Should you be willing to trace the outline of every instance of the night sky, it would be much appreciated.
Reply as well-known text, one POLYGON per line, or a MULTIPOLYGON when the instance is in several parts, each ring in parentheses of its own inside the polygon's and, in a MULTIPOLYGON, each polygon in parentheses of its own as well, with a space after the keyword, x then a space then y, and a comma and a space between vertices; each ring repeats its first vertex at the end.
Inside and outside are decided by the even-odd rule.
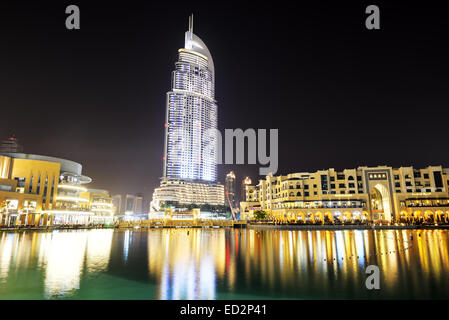
MULTIPOLYGON (((438 165, 449 166, 448 129, 449 101, 448 24, 447 11, 428 1, 416 6, 408 2, 358 1, 351 5, 339 1, 298 4, 276 1, 249 3, 225 1, 221 2, 127 1, 75 1, 50 2, 1 1, 0 6, 0 136, 2 140, 14 132, 24 147, 24 152, 66 158, 83 164, 83 173, 93 178, 92 187, 109 189, 113 194, 144 192, 148 202, 162 174, 163 132, 166 93, 170 88, 170 80, 178 49, 182 47, 190 13, 194 13, 194 31, 208 46, 214 59, 216 75, 216 97, 219 108, 219 128, 279 128, 279 174, 333 168, 338 170, 365 165, 417 166, 438 165), (81 13, 81 30, 65 29, 65 7, 70 4, 79 5, 81 13), (365 29, 365 7, 371 4, 380 6, 381 30, 365 29)), ((219 179, 223 182, 226 171, 235 170, 239 182, 246 175, 258 179, 258 165, 219 166, 219 179)))

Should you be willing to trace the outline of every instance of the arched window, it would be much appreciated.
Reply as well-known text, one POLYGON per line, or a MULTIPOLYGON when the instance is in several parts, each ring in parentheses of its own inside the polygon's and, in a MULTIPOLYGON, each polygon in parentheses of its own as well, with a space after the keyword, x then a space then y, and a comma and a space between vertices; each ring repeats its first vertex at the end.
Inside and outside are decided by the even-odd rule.
POLYGON ((349 176, 348 179, 349 180, 354 180, 354 177, 353 176, 349 176))
POLYGON ((297 192, 297 195, 298 197, 302 195, 301 194, 300 192, 297 192))
POLYGON ((288 195, 293 197, 294 195, 294 193, 293 192, 289 192, 291 193, 288 195))

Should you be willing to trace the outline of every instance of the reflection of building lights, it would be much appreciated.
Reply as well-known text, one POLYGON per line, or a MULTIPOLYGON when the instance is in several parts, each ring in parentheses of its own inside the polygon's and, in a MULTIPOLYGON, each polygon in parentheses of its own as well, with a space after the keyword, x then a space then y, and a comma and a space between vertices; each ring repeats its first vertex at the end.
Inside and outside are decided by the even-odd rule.
POLYGON ((9 233, 6 238, 2 238, 2 240, 0 243, 0 280, 5 279, 7 278, 9 270, 9 266, 11 261, 14 245, 14 237, 15 239, 14 233, 9 233))
POLYGON ((131 241, 132 238, 130 237, 131 235, 130 231, 128 230, 125 231, 124 246, 124 258, 125 262, 127 261, 129 248, 131 241))
POLYGON ((87 232, 77 233, 53 232, 51 244, 48 248, 45 255, 46 261, 45 292, 48 297, 55 295, 67 294, 74 290, 79 289, 80 283, 80 278, 83 266, 87 241, 87 232))

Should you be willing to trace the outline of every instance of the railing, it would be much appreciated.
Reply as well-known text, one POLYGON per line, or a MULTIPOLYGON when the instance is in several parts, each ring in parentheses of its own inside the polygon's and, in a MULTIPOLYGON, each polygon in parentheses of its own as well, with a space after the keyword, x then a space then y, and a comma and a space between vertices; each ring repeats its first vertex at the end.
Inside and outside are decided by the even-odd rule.
POLYGON ((228 220, 199 219, 195 220, 171 220, 156 219, 152 220, 128 221, 130 222, 123 221, 118 224, 118 228, 124 228, 139 227, 143 228, 162 227, 166 228, 175 227, 234 227, 234 221, 228 220))

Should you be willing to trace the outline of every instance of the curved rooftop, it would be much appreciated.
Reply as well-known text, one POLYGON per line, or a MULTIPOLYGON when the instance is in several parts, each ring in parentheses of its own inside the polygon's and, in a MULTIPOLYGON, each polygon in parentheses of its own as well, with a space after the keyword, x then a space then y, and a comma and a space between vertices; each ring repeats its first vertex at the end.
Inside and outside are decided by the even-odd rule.
POLYGON ((206 45, 198 36, 193 33, 193 15, 189 17, 189 29, 185 34, 185 43, 184 48, 188 50, 196 52, 202 55, 207 57, 208 61, 208 66, 212 74, 214 80, 214 65, 212 57, 210 52, 206 45))
POLYGON ((66 172, 82 176, 81 175, 82 169, 82 165, 76 162, 69 160, 53 157, 39 155, 19 153, 0 153, 2 155, 13 158, 18 159, 23 159, 43 161, 54 162, 60 163, 61 167, 61 172, 66 172))

